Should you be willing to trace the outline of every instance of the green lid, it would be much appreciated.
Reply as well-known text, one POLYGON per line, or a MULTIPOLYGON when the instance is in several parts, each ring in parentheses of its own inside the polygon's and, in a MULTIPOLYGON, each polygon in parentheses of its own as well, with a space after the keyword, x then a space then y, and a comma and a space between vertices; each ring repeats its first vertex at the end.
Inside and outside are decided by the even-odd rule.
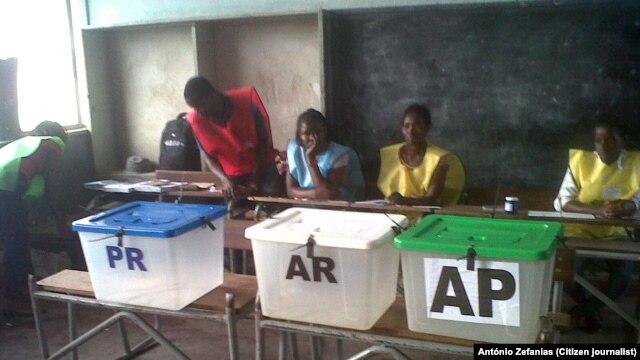
POLYGON ((477 256, 523 260, 535 260, 548 259, 556 246, 557 238, 563 235, 563 224, 556 222, 481 218, 441 215, 431 215, 426 217, 415 226, 402 233, 395 238, 395 246, 400 249, 465 256, 472 244, 477 256))

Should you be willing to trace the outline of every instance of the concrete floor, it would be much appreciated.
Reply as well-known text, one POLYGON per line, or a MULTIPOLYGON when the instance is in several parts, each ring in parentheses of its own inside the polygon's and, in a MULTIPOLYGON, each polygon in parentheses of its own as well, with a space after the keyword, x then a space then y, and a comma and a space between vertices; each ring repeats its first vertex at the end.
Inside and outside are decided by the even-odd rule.
MULTIPOLYGON (((169 318, 162 318, 162 333, 173 342, 192 359, 229 359, 225 324, 210 321, 169 318)), ((2 319, 0 326, 0 359, 13 360, 36 359, 41 358, 33 319, 2 319)), ((579 330, 574 330, 561 335, 561 343, 634 343, 635 332, 616 315, 609 310, 600 310, 605 323, 602 332, 595 334, 586 334, 579 330)), ((116 359, 123 355, 118 328, 111 328, 83 345, 79 350, 80 359, 116 359)), ((45 310, 46 328, 51 352, 63 345, 67 338, 66 305, 55 302, 45 302, 45 310)), ((255 357, 254 324, 252 320, 242 320, 238 324, 240 359, 251 359, 255 357)), ((86 307, 78 307, 79 331, 82 333, 111 315, 112 311, 86 307)), ((277 359, 278 339, 277 332, 267 330, 266 359, 277 359)), ((461 359, 462 357, 428 353, 420 351, 403 349, 404 353, 414 359, 461 359)), ((162 347, 157 347, 139 357, 141 359, 173 359, 172 354, 162 347)), ((308 336, 299 336, 298 340, 301 359, 311 359, 308 336)), ((365 343, 345 341, 345 354, 352 355, 367 347, 365 343)), ((127 328, 132 343, 143 339, 145 334, 132 324, 127 322, 127 328)), ((325 359, 336 359, 335 341, 328 339, 325 342, 325 359)), ((635 293, 631 293, 621 302, 624 308, 630 312, 633 308, 635 293)), ((391 357, 378 356, 374 359, 387 359, 391 357)), ((147 316, 148 321, 152 322, 152 318, 147 316)))
MULTIPOLYGON (((171 318, 162 318, 162 333, 192 359, 229 359, 225 324, 200 320, 190 320, 171 318)), ((38 359, 41 357, 33 320, 27 319, 13 320, 3 318, 0 330, 0 360, 11 360, 38 359)), ((124 355, 118 329, 111 328, 100 335, 81 346, 79 350, 79 358, 95 360, 110 359, 117 359, 124 355)), ((49 341, 50 354, 66 343, 67 335, 66 306, 60 303, 49 302, 46 306, 46 329, 49 341)), ((254 326, 253 320, 241 320, 238 325, 240 359, 255 359, 254 326)), ((112 314, 109 310, 82 307, 78 307, 79 333, 87 330, 112 314)), ((266 334, 266 359, 277 359, 278 343, 278 333, 269 330, 266 334)), ((454 357, 428 353, 421 351, 403 349, 402 351, 413 359, 461 359, 464 357, 454 357)), ((138 357, 138 359, 174 359, 173 355, 164 348, 158 346, 138 357)), ((298 335, 298 347, 301 359, 311 359, 309 336, 298 335)), ((344 341, 345 355, 352 355, 367 347, 366 343, 344 341)), ((145 334, 132 324, 127 322, 127 330, 132 343, 144 339, 145 334)), ((335 340, 325 339, 325 359, 336 359, 335 340)), ((389 357, 379 356, 375 359, 385 359, 389 357)), ((144 317, 152 323, 152 317, 144 317)), ((66 358, 71 358, 69 354, 66 358)))
MULTIPOLYGON (((192 359, 229 359, 225 324, 211 321, 170 318, 162 318, 162 333, 192 359)), ((29 318, 15 319, 2 318, 0 322, 0 360, 10 360, 39 359, 41 356, 33 320, 29 318)), ((635 331, 613 312, 604 308, 600 312, 604 321, 602 332, 595 334, 588 334, 576 329, 561 335, 561 343, 635 343, 635 331)), ((120 336, 117 328, 112 328, 83 345, 79 351, 80 359, 117 359, 123 354, 120 336)), ((46 301, 42 303, 46 311, 45 318, 50 352, 52 353, 67 342, 67 329, 66 306, 62 303, 46 301)), ((254 320, 241 320, 238 325, 240 359, 251 359, 255 357, 254 320)), ((81 334, 105 319, 113 313, 108 310, 79 306, 78 311, 79 327, 77 331, 81 334)), ((34 257, 34 264, 39 275, 43 276, 55 272, 65 265, 65 260, 45 255, 41 258, 34 257)), ((402 351, 412 359, 460 359, 463 357, 438 354, 432 354, 420 351, 403 349, 402 351)), ((277 359, 278 343, 278 334, 274 331, 267 331, 266 352, 266 359, 277 359)), ((173 359, 172 354, 162 347, 157 347, 139 357, 141 359, 173 359)), ((625 298, 618 302, 627 311, 633 314, 638 288, 634 285, 625 298)), ((298 336, 298 343, 301 359, 311 359, 309 336, 298 336)), ((344 341, 345 355, 352 355, 369 346, 362 342, 344 341)), ((132 343, 142 340, 145 334, 131 323, 127 321, 127 328, 132 343)), ((335 342, 328 338, 325 342, 325 359, 336 359, 335 342)), ((567 312, 573 302, 566 296, 563 302, 563 310, 567 312)), ((389 359, 390 357, 378 356, 374 359, 389 359)), ((153 318, 145 316, 151 323, 153 318)), ((633 283, 637 284, 639 280, 635 279, 633 283)))

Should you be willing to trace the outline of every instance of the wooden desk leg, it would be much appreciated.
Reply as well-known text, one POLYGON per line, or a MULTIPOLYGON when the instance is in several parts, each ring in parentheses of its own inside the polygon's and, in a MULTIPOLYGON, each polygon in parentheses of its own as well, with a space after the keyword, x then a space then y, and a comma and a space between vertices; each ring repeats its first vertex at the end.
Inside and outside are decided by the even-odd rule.
POLYGON ((238 344, 236 324, 236 318, 234 306, 235 299, 235 295, 232 293, 226 293, 225 297, 226 303, 226 320, 227 326, 228 338, 230 357, 231 360, 238 360, 238 344))
POLYGON ((291 345, 291 355, 294 360, 298 360, 299 358, 299 354, 297 340, 297 334, 293 332, 289 332, 288 334, 289 338, 289 341, 291 345))
MULTIPOLYGON (((560 281, 554 281, 553 286, 552 302, 552 306, 551 311, 554 313, 560 313, 561 309, 563 294, 563 283, 560 281)), ((555 329, 552 342, 556 344, 560 342, 560 331, 556 330, 555 329)))
POLYGON ((312 360, 319 360, 323 358, 324 342, 322 337, 316 336, 311 336, 311 356, 312 360))
POLYGON ((242 256, 242 274, 248 274, 248 267, 247 260, 248 258, 247 254, 247 250, 241 250, 242 256))
POLYGON ((43 323, 42 314, 40 306, 37 300, 33 295, 35 291, 38 287, 34 276, 30 274, 28 281, 34 319, 41 352, 43 359, 47 359, 49 356, 48 344, 47 344, 45 331, 43 323))
MULTIPOLYGON (((77 331, 76 326, 77 322, 76 320, 77 316, 76 308, 76 304, 68 303, 67 306, 68 315, 69 337, 70 342, 76 339, 77 335, 77 331)), ((78 354, 77 349, 74 348, 72 351, 72 360, 78 360, 78 354)))
POLYGON ((236 250, 232 249, 228 249, 229 255, 229 272, 234 273, 232 274, 237 274, 236 267, 237 269, 237 255, 236 250))
POLYGON ((257 293, 256 296, 254 311, 255 317, 255 333, 256 343, 255 348, 256 356, 256 360, 263 360, 264 352, 265 351, 264 344, 264 330, 262 327, 262 320, 263 320, 260 303, 259 293, 257 293))

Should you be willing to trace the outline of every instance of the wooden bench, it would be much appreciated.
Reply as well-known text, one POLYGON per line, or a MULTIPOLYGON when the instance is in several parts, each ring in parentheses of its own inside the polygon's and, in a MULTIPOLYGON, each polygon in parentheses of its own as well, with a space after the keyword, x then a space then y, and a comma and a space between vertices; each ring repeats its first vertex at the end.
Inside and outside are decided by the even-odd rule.
POLYGON ((256 277, 243 275, 224 273, 224 283, 181 310, 175 311, 101 301, 96 299, 88 272, 65 270, 37 282, 30 277, 30 289, 37 332, 43 357, 54 359, 60 358, 73 351, 75 359, 78 347, 115 324, 118 324, 121 332, 126 357, 130 358, 147 350, 157 343, 166 347, 179 359, 189 359, 186 355, 159 332, 159 321, 156 316, 156 326, 151 325, 137 314, 144 313, 148 314, 220 321, 226 323, 228 332, 230 359, 237 359, 238 351, 236 321, 242 318, 249 318, 257 291, 256 277), (48 300, 64 302, 68 304, 70 342, 50 356, 44 328, 40 300, 48 300), (82 335, 76 336, 76 305, 85 305, 116 310, 116 314, 82 335), (130 349, 122 319, 130 319, 150 336, 150 337, 130 349))
POLYGON ((155 173, 157 179, 164 179, 172 181, 186 182, 190 182, 211 183, 220 184, 219 180, 212 172, 194 171, 165 170, 156 170, 155 173))
POLYGON ((256 359, 265 359, 265 329, 272 329, 280 331, 280 358, 284 358, 289 350, 289 341, 293 342, 291 351, 296 359, 297 349, 294 337, 286 333, 299 333, 312 335, 312 353, 316 354, 317 337, 332 337, 338 339, 338 358, 343 358, 341 341, 344 339, 377 344, 357 354, 348 359, 363 359, 377 353, 384 353, 391 356, 395 359, 407 359, 397 348, 409 348, 427 351, 431 351, 452 355, 473 356, 473 346, 477 341, 466 339, 449 337, 411 331, 408 327, 404 297, 398 296, 395 301, 370 330, 357 330, 268 318, 262 315, 260 303, 256 302, 255 318, 256 324, 256 359))

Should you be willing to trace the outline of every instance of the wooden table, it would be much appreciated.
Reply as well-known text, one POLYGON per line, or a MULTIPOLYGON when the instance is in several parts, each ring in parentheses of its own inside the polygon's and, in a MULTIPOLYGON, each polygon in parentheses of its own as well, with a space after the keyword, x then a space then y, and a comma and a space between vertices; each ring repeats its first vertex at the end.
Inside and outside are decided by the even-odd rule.
MULTIPOLYGON (((625 227, 631 239, 635 240, 632 232, 627 228, 640 229, 640 221, 635 220, 598 218, 590 219, 563 217, 564 218, 528 216, 528 211, 521 209, 518 214, 505 214, 499 206, 494 213, 479 206, 455 205, 436 210, 436 214, 454 215, 489 218, 529 220, 536 221, 550 221, 594 225, 616 226, 625 227)), ((576 256, 617 260, 622 260, 640 262, 640 242, 632 241, 585 239, 568 238, 559 246, 565 246, 574 251, 576 256)), ((640 344, 640 323, 639 319, 628 314, 616 303, 578 274, 573 274, 573 278, 579 285, 583 287, 638 330, 638 341, 640 344)), ((553 290, 552 311, 559 312, 561 305, 563 286, 561 281, 555 281, 553 290)), ((637 300, 637 308, 640 309, 640 293, 637 300)))
POLYGON ((238 349, 236 327, 237 320, 249 317, 257 291, 257 280, 252 276, 224 273, 224 283, 195 301, 182 310, 175 311, 96 300, 88 272, 65 270, 37 282, 30 277, 30 291, 38 337, 43 358, 48 359, 59 359, 71 352, 75 360, 77 356, 77 348, 112 325, 118 324, 121 334, 126 357, 131 358, 158 344, 165 346, 179 359, 189 359, 186 355, 160 333, 158 315, 219 321, 226 323, 228 332, 230 359, 238 359, 238 349), (50 356, 45 334, 40 300, 50 300, 68 303, 69 330, 70 342, 50 356), (116 310, 117 313, 79 337, 76 332, 76 304, 116 310), (130 347, 122 320, 128 318, 150 336, 134 347, 130 347), (143 313, 156 315, 156 325, 152 326, 139 316, 143 313))
POLYGON ((257 215, 259 211, 258 206, 263 203, 288 204, 294 206, 313 206, 323 208, 347 210, 353 210, 377 212, 402 213, 432 213, 441 207, 435 206, 411 206, 403 205, 377 204, 361 202, 352 202, 336 200, 321 200, 299 199, 295 199, 279 197, 255 196, 251 196, 247 199, 258 203, 256 210, 257 215))
MULTIPOLYGON (((274 329, 280 331, 280 359, 288 352, 289 340, 288 333, 298 333, 309 334, 316 337, 330 337, 338 339, 338 358, 343 359, 341 340, 344 339, 374 343, 375 345, 349 358, 350 359, 363 359, 373 354, 384 353, 391 355, 396 359, 407 359, 397 348, 411 348, 421 350, 438 352, 446 354, 473 356, 473 344, 478 342, 473 340, 441 336, 424 333, 414 332, 408 329, 404 298, 399 295, 395 301, 370 330, 356 330, 268 318, 264 317, 261 312, 259 300, 256 304, 255 316, 256 326, 256 359, 263 359, 265 338, 264 329, 274 329)), ((312 345, 315 356, 315 348, 317 341, 313 340, 312 345)), ((294 348, 294 353, 298 351, 294 348)))
POLYGON ((502 207, 498 206, 494 213, 490 207, 467 205, 454 205, 439 208, 434 211, 436 214, 451 215, 459 215, 463 216, 508 219, 513 219, 541 221, 553 221, 567 223, 574 223, 594 225, 601 225, 640 228, 640 221, 636 220, 618 219, 611 219, 599 218, 589 219, 566 217, 560 217, 528 216, 528 209, 522 209, 516 214, 505 214, 502 207))

